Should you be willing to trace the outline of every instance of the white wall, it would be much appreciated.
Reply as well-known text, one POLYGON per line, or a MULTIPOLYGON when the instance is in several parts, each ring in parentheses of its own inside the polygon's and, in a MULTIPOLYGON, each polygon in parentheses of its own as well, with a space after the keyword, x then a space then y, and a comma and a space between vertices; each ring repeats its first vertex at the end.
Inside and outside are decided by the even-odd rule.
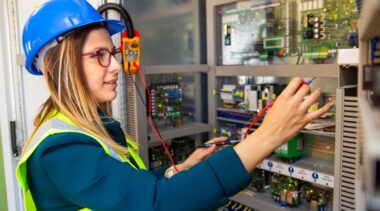
POLYGON ((10 138, 11 137, 10 130, 10 121, 15 121, 15 106, 13 92, 12 73, 11 71, 12 61, 10 37, 10 21, 8 9, 8 5, 6 1, 0 1, 0 56, 0 115, 1 141, 3 152, 3 156, 0 161, 4 163, 5 178, 6 182, 5 184, 7 192, 7 202, 9 210, 20 210, 21 206, 19 199, 21 195, 14 175, 14 170, 17 162, 12 154, 10 138))
MULTIPOLYGON (((24 107, 25 129, 25 137, 28 137, 31 133, 33 129, 33 121, 39 107, 48 97, 48 93, 47 88, 44 82, 43 77, 35 76, 30 74, 23 68, 22 75, 23 84, 22 88, 24 104, 23 107, 24 107)), ((22 39, 22 33, 23 27, 27 19, 34 9, 37 6, 41 4, 46 1, 38 0, 31 0, 27 1, 17 0, 19 5, 17 14, 19 19, 18 23, 19 23, 18 29, 19 33, 19 45, 20 47, 19 52, 23 54, 21 39, 22 39)))

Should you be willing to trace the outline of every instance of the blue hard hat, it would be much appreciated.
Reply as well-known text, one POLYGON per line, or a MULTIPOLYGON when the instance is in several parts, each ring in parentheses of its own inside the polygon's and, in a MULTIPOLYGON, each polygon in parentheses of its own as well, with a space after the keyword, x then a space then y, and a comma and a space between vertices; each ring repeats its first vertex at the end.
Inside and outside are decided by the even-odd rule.
POLYGON ((69 31, 80 27, 95 23, 104 23, 108 29, 110 35, 120 32, 125 28, 124 23, 118 20, 112 20, 104 19, 86 0, 50 0, 35 10, 27 21, 24 27, 22 40, 23 44, 24 52, 26 56, 26 62, 25 67, 31 74, 38 75, 42 75, 42 73, 36 66, 33 61, 40 50, 57 38, 69 31))

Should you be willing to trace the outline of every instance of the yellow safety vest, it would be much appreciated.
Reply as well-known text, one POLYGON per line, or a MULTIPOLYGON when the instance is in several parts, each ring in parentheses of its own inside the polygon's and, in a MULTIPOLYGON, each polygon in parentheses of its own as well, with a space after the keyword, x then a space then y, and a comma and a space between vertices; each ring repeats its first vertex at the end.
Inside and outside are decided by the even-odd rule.
MULTIPOLYGON (((124 158, 120 156, 110 147, 104 143, 96 137, 90 134, 75 126, 75 124, 65 116, 61 113, 57 113, 57 114, 43 124, 38 130, 29 144, 27 148, 16 169, 16 175, 24 194, 24 206, 27 211, 35 211, 36 207, 29 188, 27 178, 27 161, 28 159, 43 140, 50 135, 61 133, 78 133, 86 135, 94 139, 101 145, 104 150, 106 154, 114 158, 123 162, 128 162, 134 168, 129 159, 124 158)), ((130 154, 140 169, 147 169, 136 151, 137 147, 135 143, 130 140, 126 139, 126 143, 127 143, 130 154)), ((88 210, 90 209, 84 208, 83 210, 88 210)))

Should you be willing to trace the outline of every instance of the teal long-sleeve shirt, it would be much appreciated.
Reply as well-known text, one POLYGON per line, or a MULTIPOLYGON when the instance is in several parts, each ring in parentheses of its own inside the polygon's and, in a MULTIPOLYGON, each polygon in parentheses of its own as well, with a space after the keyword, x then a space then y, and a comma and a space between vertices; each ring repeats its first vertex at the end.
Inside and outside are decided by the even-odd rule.
MULTIPOLYGON (((152 172, 144 170, 137 170, 127 163, 120 162, 106 154, 101 146, 93 139, 85 135, 74 133, 62 133, 49 136, 41 143, 27 162, 28 168, 27 176, 30 189, 38 210, 78 210, 85 207, 95 210, 140 210, 144 211, 155 210, 163 210, 167 211, 176 210, 214 210, 222 205, 228 197, 233 195, 246 187, 249 183, 250 177, 233 148, 227 147, 217 152, 206 160, 194 166, 189 170, 180 172, 169 179, 165 178, 162 173, 152 172)), ((124 136, 117 121, 104 123, 108 131, 117 142, 124 144, 124 136)))

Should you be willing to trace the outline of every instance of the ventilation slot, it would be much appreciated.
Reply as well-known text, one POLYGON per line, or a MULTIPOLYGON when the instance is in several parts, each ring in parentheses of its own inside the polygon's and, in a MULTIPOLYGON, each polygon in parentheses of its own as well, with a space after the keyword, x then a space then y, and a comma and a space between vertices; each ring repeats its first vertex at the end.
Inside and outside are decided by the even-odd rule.
POLYGON ((343 106, 342 113, 343 117, 342 140, 336 140, 341 141, 342 145, 341 154, 341 165, 340 190, 340 194, 339 192, 340 200, 340 210, 352 211, 355 210, 355 184, 356 172, 358 160, 358 122, 359 112, 358 106, 357 97, 349 97, 345 96, 343 102, 343 106))
MULTIPOLYGON (((215 32, 216 38, 215 40, 216 44, 216 57, 218 58, 215 58, 217 66, 219 66, 223 65, 223 50, 222 52, 223 44, 222 33, 220 32, 215 32)), ((220 10, 216 13, 218 14, 215 18, 215 25, 218 26, 222 26, 222 8, 218 8, 217 10, 220 10)))
POLYGON ((133 79, 134 75, 128 74, 126 76, 126 83, 127 107, 128 114, 127 117, 127 126, 128 124, 127 133, 128 133, 130 137, 137 141, 137 128, 136 107, 136 88, 133 81, 136 79, 133 79))

